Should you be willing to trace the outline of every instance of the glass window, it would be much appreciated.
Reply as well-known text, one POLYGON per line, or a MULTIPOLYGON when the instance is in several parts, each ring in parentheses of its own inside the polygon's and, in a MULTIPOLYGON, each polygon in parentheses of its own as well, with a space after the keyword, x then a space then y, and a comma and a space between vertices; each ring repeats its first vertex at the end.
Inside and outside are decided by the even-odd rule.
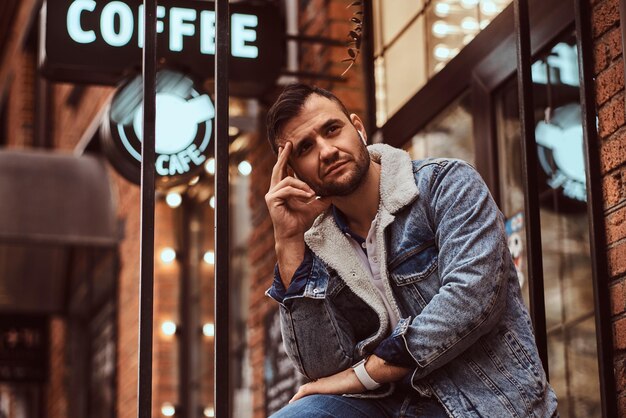
MULTIPOLYGON (((559 399, 559 411, 562 417, 601 417, 600 394, 597 360, 590 248, 586 208, 585 172, 575 37, 571 35, 554 46, 534 63, 532 69, 534 88, 537 149, 539 164, 538 182, 541 225, 550 379, 559 399)), ((497 119, 501 207, 506 217, 510 248, 516 262, 525 298, 528 301, 528 293, 524 223, 524 205, 516 80, 511 80, 498 95, 497 119)))
POLYGON ((386 121, 391 116, 433 76, 439 71, 452 59, 512 1, 510 0, 439 0, 426 2, 422 0, 399 0, 389 1, 375 0, 374 5, 374 34, 378 112, 377 117, 377 126, 382 126, 386 121))
POLYGON ((445 110, 434 120, 412 138, 405 148, 411 155, 412 159, 423 159, 429 157, 447 157, 463 159, 471 164, 475 163, 475 152, 470 102, 470 95, 465 93, 445 110))
POLYGON ((425 61, 425 49, 414 47, 424 42, 424 20, 421 16, 409 28, 401 38, 390 47, 385 56, 385 72, 387 105, 386 107, 391 114, 395 113, 401 106, 425 84, 427 80, 424 63, 425 61))

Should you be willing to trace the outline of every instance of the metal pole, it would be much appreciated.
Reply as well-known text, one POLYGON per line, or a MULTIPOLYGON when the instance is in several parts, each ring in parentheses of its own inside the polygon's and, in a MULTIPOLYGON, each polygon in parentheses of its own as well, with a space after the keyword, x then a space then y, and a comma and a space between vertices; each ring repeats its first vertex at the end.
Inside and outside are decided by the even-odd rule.
POLYGON ((139 345, 138 360, 139 364, 138 381, 138 418, 151 418, 152 388, 152 348, 153 326, 153 294, 154 272, 154 217, 155 195, 155 147, 156 89, 156 0, 144 0, 144 20, 145 24, 144 33, 143 62, 143 136, 141 152, 141 206, 140 271, 139 330, 139 345))
POLYGON ((229 21, 230 17, 228 0, 216 0, 216 43, 215 66, 215 97, 216 107, 215 130, 215 194, 216 198, 215 213, 215 301, 214 305, 215 325, 214 402, 216 418, 226 418, 230 416, 229 407, 230 402, 229 355, 229 223, 229 138, 228 134, 229 112, 228 60, 229 56, 230 34, 229 21))
POLYGON ((363 2, 363 9, 364 13, 363 18, 364 22, 363 27, 363 40, 362 44, 363 48, 362 60, 364 73, 364 79, 366 95, 367 111, 367 127, 368 139, 371 144, 374 134, 377 129, 376 118, 376 91, 375 76, 374 53, 374 32, 373 1, 368 0, 363 2))
POLYGON ((537 186, 537 146, 534 131, 534 110, 533 87, 531 69, 530 28, 528 6, 528 0, 514 0, 516 42, 517 46, 517 66, 518 94, 521 130, 524 193, 525 198, 526 235, 528 250, 528 261, 530 308, 538 351, 546 374, 549 377, 545 308, 541 234, 538 191, 537 186))
MULTIPOLYGON (((592 263, 592 279, 594 292, 596 333, 602 409, 603 417, 607 418, 617 416, 617 403, 613 359, 613 345, 611 320, 608 266, 606 256, 606 241, 603 209, 602 180, 600 172, 600 158, 596 127, 596 100, 594 92, 593 65, 593 49, 590 6, 586 1, 575 0, 575 15, 580 85, 580 96, 584 145, 587 197, 587 209, 589 225, 590 252, 592 263)), ((624 0, 620 1, 621 18, 625 17, 624 0)))

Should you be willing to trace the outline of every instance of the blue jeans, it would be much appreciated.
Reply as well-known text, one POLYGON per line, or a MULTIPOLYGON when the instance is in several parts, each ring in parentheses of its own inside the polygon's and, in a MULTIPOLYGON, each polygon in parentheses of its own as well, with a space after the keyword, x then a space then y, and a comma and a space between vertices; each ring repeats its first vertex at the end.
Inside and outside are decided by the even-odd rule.
POLYGON ((374 418, 378 417, 391 418, 448 418, 447 414, 437 399, 420 397, 417 393, 395 393, 391 396, 379 399, 367 399, 347 397, 339 395, 312 395, 304 397, 293 403, 286 406, 271 416, 271 418, 374 418))

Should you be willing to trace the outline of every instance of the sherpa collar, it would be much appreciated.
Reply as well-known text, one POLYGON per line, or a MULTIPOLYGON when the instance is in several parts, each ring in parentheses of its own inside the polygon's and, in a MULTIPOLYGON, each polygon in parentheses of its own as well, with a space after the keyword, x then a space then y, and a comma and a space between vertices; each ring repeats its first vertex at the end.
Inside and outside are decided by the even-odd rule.
MULTIPOLYGON (((361 261, 354 252, 349 240, 341 231, 335 222, 330 208, 315 220, 314 224, 305 234, 305 241, 312 251, 339 274, 353 292, 371 306, 378 314, 380 325, 378 332, 368 342, 377 341, 389 331, 389 321, 384 303, 379 293, 369 278, 370 274, 364 267, 361 261)), ((414 178, 412 161, 408 153, 404 151, 385 144, 376 144, 368 147, 371 158, 381 164, 380 193, 380 203, 379 212, 386 225, 391 222, 394 214, 407 205, 413 202, 418 196, 418 190, 414 178)))

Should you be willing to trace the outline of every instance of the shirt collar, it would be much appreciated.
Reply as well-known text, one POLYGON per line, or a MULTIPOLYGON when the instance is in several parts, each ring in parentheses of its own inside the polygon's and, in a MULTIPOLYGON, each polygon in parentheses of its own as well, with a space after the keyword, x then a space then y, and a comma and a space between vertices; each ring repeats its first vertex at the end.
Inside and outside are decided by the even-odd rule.
POLYGON ((357 243, 361 245, 365 242, 365 238, 362 237, 350 229, 347 223, 347 220, 344 214, 336 207, 332 204, 332 212, 336 225, 338 226, 342 233, 354 239, 357 243))

